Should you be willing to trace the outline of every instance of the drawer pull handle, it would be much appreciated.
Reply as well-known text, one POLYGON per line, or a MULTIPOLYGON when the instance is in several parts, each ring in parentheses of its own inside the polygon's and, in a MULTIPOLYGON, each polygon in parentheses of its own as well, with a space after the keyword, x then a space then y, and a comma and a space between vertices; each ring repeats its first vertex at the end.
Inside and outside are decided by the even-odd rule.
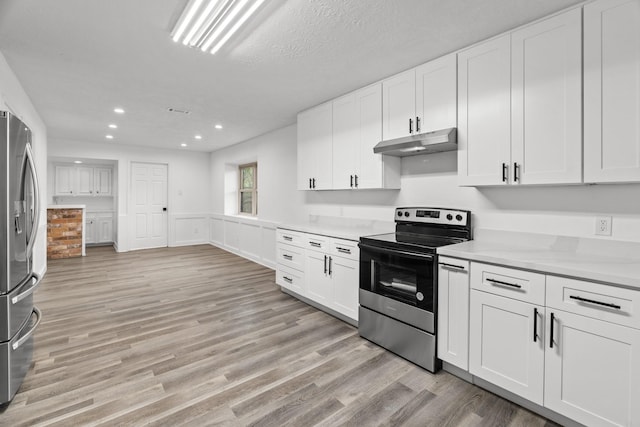
POLYGON ((493 284, 507 286, 520 289, 522 286, 518 284, 515 284, 501 281, 489 278, 485 280, 493 284))
POLYGON ((351 254, 351 250, 346 248, 338 247, 335 248, 339 251, 339 252, 347 254, 351 254))
POLYGON ((294 239, 290 236, 283 236, 283 239, 287 241, 291 241, 294 239))
POLYGON ((293 258, 293 256, 292 255, 284 254, 283 253, 283 258, 285 258, 287 260, 292 260, 293 258))
POLYGON ((571 299, 577 300, 583 302, 599 305, 616 309, 620 310, 622 306, 611 303, 607 303, 589 299, 584 298, 577 296, 571 295, 570 298, 571 299))
POLYGON ((440 263, 441 266, 446 269, 453 269, 457 270, 466 271, 466 267, 457 265, 445 263, 440 263))
POLYGON ((292 283, 293 281, 292 279, 286 276, 283 276, 283 280, 289 283, 292 283))
POLYGON ((314 247, 321 247, 321 244, 317 242, 309 242, 310 245, 314 247))

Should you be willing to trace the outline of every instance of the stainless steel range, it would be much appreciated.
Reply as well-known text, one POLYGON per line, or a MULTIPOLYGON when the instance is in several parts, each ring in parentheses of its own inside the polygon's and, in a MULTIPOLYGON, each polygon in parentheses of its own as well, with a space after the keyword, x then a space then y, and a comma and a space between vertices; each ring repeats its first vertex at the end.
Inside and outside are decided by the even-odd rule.
POLYGON ((436 248, 465 241, 471 240, 471 212, 462 210, 412 207, 408 208, 397 208, 395 212, 396 232, 392 233, 362 237, 359 244, 360 250, 359 330, 361 336, 391 351, 432 372, 440 369, 441 361, 436 358, 437 285, 437 259, 436 248))

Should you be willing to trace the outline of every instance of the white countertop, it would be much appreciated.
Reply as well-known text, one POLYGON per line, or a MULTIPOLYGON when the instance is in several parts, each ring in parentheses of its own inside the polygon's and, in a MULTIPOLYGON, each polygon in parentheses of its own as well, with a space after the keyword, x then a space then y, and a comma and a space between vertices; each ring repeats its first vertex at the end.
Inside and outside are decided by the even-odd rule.
POLYGON ((47 209, 86 209, 86 205, 82 204, 62 204, 58 205, 48 205, 47 209))
POLYGON ((475 231, 474 240, 467 242, 438 248, 438 254, 448 256, 559 275, 619 285, 640 290, 640 243, 609 240, 512 232, 480 229, 475 231))
POLYGON ((350 240, 359 241, 360 237, 364 236, 394 232, 396 227, 394 222, 335 217, 312 217, 309 222, 302 223, 280 224, 278 228, 339 238, 350 240))

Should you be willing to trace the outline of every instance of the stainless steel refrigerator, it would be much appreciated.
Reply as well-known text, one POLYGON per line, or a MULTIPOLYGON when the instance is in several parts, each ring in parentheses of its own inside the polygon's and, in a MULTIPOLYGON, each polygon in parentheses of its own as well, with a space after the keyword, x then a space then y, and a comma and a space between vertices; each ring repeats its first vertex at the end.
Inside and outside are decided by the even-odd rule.
POLYGON ((23 381, 30 367, 33 351, 33 334, 41 319, 41 312, 33 305, 33 293, 41 281, 33 267, 33 252, 37 233, 40 204, 38 183, 31 144, 31 132, 23 122, 8 112, 0 111, 0 309, 0 404, 4 404, 12 399, 23 381))

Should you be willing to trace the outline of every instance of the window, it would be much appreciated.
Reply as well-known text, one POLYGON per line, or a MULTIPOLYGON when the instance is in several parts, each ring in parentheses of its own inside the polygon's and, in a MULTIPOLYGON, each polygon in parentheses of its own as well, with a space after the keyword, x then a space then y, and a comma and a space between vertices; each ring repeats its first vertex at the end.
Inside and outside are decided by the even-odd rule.
POLYGON ((256 216, 257 214, 257 163, 239 165, 239 177, 240 181, 239 186, 239 213, 242 214, 256 216))

